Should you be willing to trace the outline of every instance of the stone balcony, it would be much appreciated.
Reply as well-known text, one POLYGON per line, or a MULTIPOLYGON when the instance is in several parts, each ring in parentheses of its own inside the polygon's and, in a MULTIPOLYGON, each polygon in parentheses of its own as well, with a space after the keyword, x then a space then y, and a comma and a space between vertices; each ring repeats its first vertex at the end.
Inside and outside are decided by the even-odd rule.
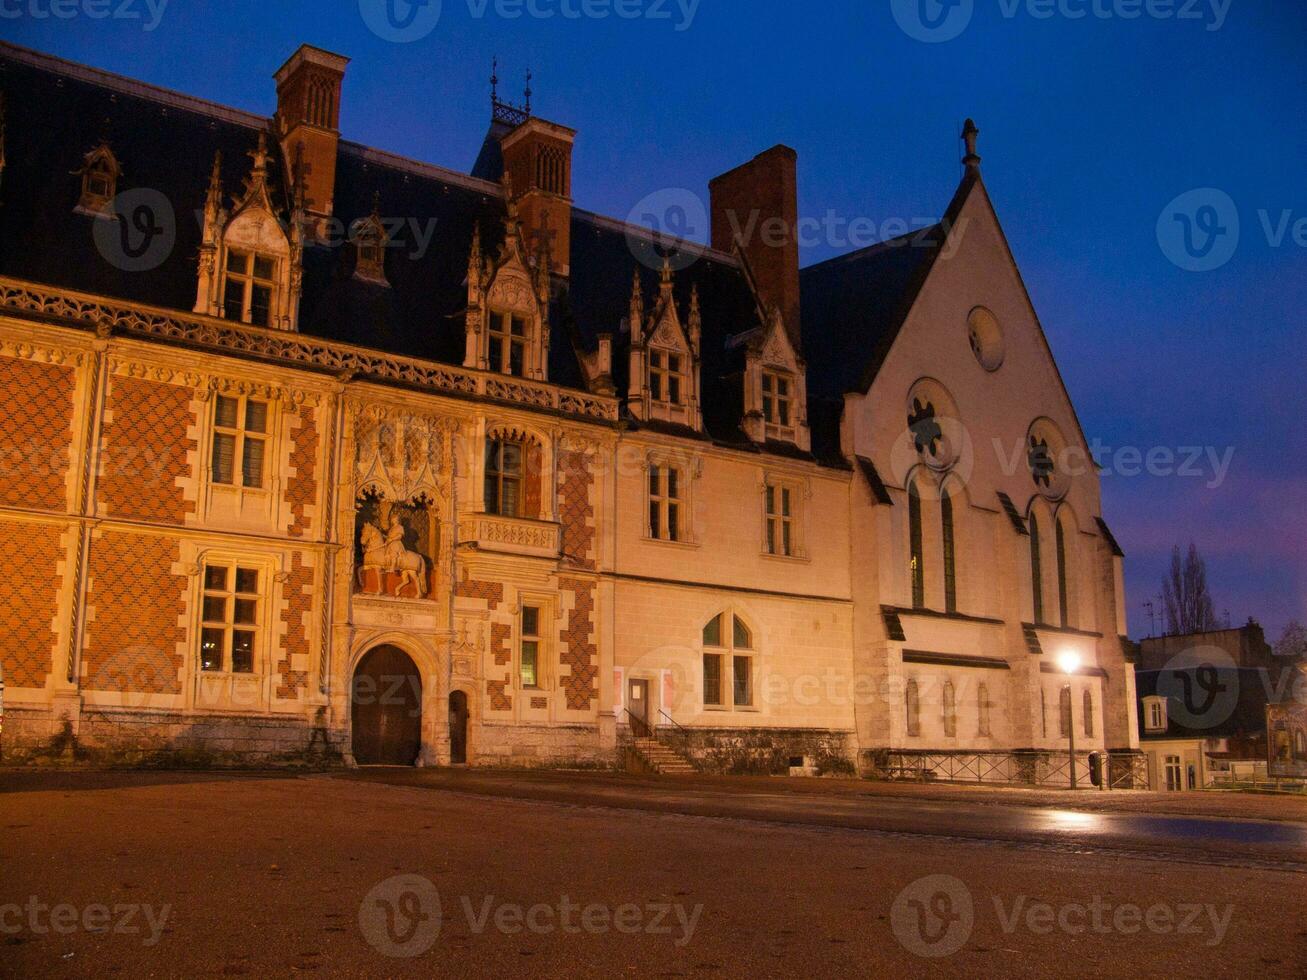
POLYGON ((477 514, 459 519, 459 539, 461 544, 472 545, 483 551, 556 559, 561 554, 561 527, 558 523, 488 514, 477 514))

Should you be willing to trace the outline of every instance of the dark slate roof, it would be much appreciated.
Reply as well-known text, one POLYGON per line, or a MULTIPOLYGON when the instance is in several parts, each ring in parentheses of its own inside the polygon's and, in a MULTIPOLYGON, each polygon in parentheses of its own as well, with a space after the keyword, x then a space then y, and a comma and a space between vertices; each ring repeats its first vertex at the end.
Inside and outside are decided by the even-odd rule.
MULTIPOLYGON (((1268 677, 1258 668, 1199 668, 1183 670, 1189 675, 1194 702, 1190 710, 1183 705, 1184 685, 1176 676, 1177 670, 1135 670, 1140 739, 1191 738, 1219 738, 1264 733, 1266 726, 1265 710, 1268 703, 1274 703, 1279 678, 1273 675, 1268 677), (1165 733, 1148 733, 1144 721, 1144 698, 1160 694, 1168 698, 1168 727, 1165 733), (1214 669, 1217 685, 1231 693, 1214 695, 1210 716, 1201 712, 1208 700, 1212 677, 1195 675, 1197 670, 1214 669), (1201 724, 1210 719, 1211 725, 1201 724)), ((1292 698, 1292 685, 1285 685, 1285 698, 1292 698)))
POLYGON ((802 269, 800 282, 804 330, 804 352, 809 368, 809 395, 836 398, 850 392, 865 393, 886 358, 936 260, 962 206, 979 176, 973 171, 963 179, 941 223, 802 269))
MULTIPOLYGON (((0 274, 182 311, 194 306, 202 210, 215 153, 221 152, 225 206, 240 195, 259 136, 271 120, 0 44, 0 86, 5 94, 7 164, 0 182, 0 274), (123 170, 117 190, 151 189, 167 200, 175 215, 176 243, 165 260, 151 271, 124 272, 99 254, 91 231, 102 219, 75 213, 83 157, 105 138, 123 170)), ((355 252, 339 233, 333 244, 306 247, 299 328, 302 333, 420 358, 461 364, 467 259, 474 227, 480 226, 484 251, 493 256, 503 238, 504 203, 495 179, 503 169, 497 139, 505 125, 493 122, 471 176, 456 174, 342 140, 338 154, 335 211, 342 232, 377 207, 394 239, 384 258, 388 287, 354 277, 355 252)), ((935 258, 943 237, 938 225, 904 248, 900 239, 802 270, 812 454, 821 463, 848 467, 838 448, 843 393, 865 386, 878 368, 935 258)), ((577 388, 586 386, 578 355, 596 350, 600 333, 613 334, 614 382, 620 397, 627 391, 630 292, 635 269, 642 275, 646 312, 656 305, 663 250, 646 232, 578 209, 573 213, 570 278, 551 310, 550 381, 577 388)), ((740 429, 744 348, 737 339, 761 326, 756 301, 739 260, 699 246, 682 245, 675 255, 674 299, 684 319, 694 286, 699 292, 703 321, 701 378, 706 436, 722 446, 794 456, 793 446, 751 444, 740 429)), ((287 218, 288 194, 275 140, 269 139, 272 202, 287 218)))

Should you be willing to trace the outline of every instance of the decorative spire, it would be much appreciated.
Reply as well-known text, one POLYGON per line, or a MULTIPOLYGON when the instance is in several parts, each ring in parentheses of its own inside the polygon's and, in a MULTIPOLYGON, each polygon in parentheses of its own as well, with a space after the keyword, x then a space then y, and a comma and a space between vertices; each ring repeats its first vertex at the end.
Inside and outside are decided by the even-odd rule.
POLYGON ((660 277, 660 283, 665 289, 670 287, 673 282, 673 273, 669 253, 663 255, 660 277))
POLYGON ((690 306, 688 317, 688 329, 693 352, 696 357, 698 356, 702 321, 700 298, 697 283, 693 283, 691 290, 690 306))
POLYGON ((526 115, 529 117, 531 113, 531 101, 533 93, 531 86, 533 78, 533 72, 529 67, 526 74, 526 81, 524 93, 525 99, 525 103, 524 107, 526 115))
POLYGON ((643 286, 639 268, 637 267, 634 273, 632 292, 630 300, 629 317, 631 333, 633 341, 639 340, 642 332, 644 315, 643 286))
POLYGON ((966 149, 966 153, 962 162, 969 171, 979 169, 981 158, 977 153, 977 138, 980 132, 973 120, 969 117, 965 122, 962 134, 966 149))
POLYGON ((498 75, 498 61, 496 55, 492 60, 492 72, 490 80, 492 88, 491 96, 492 100, 492 109, 498 102, 498 97, 497 92, 499 80, 498 75))
POLYGON ((3 90, 0 90, 0 180, 2 180, 5 167, 5 103, 3 90))

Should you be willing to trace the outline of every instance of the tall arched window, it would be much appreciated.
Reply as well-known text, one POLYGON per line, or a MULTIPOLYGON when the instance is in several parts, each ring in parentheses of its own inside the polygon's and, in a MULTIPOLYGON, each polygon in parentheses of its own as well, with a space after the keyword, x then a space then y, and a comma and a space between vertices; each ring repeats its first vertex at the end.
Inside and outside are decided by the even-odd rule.
POLYGON ((916 680, 909 680, 905 689, 905 698, 907 733, 909 737, 915 737, 920 735, 920 700, 918 686, 916 680))
POLYGON ((941 521, 943 549, 943 563, 945 594, 945 610, 950 613, 957 612, 956 567, 956 558, 954 510, 950 494, 943 492, 940 499, 941 521))
POLYGON ((1083 694, 1083 723, 1084 735, 1087 737, 1094 737, 1094 704, 1092 692, 1086 688, 1083 694))
POLYGON ((1070 625, 1069 616, 1068 578, 1066 545, 1063 520, 1059 518, 1055 522, 1055 537, 1060 625, 1066 627, 1070 625))
POLYGON ((1037 515, 1032 509, 1029 519, 1030 549, 1030 561, 1032 580, 1033 622, 1037 624, 1042 623, 1044 619, 1042 585, 1042 569, 1040 533, 1037 515))
POLYGON ((1060 707, 1060 733, 1062 737, 1069 737, 1071 733, 1072 717, 1072 705, 1071 692, 1069 687, 1062 687, 1059 701, 1060 707))
POLYGON ((752 632, 740 617, 722 612, 709 621, 703 629, 703 647, 704 705, 710 707, 725 707, 748 708, 754 704, 754 647, 752 632), (729 679, 730 689, 728 704, 726 687, 729 679))
POLYGON ((910 541, 910 567, 912 587, 912 607, 922 609, 925 605, 924 582, 924 557, 921 500, 918 486, 915 480, 909 484, 908 504, 910 541))
POLYGON ((951 681, 945 681, 942 690, 942 716, 945 736, 951 738, 956 737, 957 729, 956 695, 954 686, 951 681))
POLYGON ((978 735, 987 736, 991 735, 990 720, 990 705, 987 687, 986 683, 982 682, 978 685, 977 699, 978 717, 978 735))

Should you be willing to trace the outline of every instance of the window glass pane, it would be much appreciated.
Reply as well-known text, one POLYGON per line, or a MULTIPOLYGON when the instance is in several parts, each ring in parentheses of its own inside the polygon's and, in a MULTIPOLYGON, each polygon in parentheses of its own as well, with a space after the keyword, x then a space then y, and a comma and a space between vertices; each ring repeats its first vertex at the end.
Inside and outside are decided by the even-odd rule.
POLYGON ((776 554, 776 521, 770 518, 767 522, 767 539, 766 546, 768 554, 776 554))
POLYGON ((678 471, 669 467, 666 474, 667 488, 667 497, 674 499, 679 498, 678 481, 678 471))
POLYGON ((525 372, 524 364, 525 356, 525 348, 521 343, 513 342, 510 348, 510 362, 508 368, 509 373, 518 376, 523 376, 525 372))
POLYGON ((674 373, 679 373, 680 369, 680 357, 676 355, 668 355, 668 369, 674 373))
POLYGON ((662 374, 655 370, 650 372, 650 388, 651 398, 656 401, 663 401, 662 390, 662 374))
POLYGON ((790 422, 789 402, 784 400, 779 402, 779 423, 784 426, 788 426, 790 422))
POLYGON ((750 668, 751 670, 751 657, 733 657, 734 663, 734 705, 739 706, 750 706, 752 702, 750 668))
POLYGON ((529 636, 534 637, 539 636, 539 630, 538 626, 539 618, 539 610, 534 607, 524 607, 522 613, 522 631, 524 636, 529 636))
POLYGON ((714 705, 721 704, 721 654, 705 654, 703 666, 704 674, 704 703, 714 705))
POLYGON ((264 441, 260 439, 252 438, 246 438, 244 442, 242 471, 244 486, 257 488, 263 486, 264 441))
POLYGON ((232 668, 233 673, 252 673, 254 668, 254 632, 236 629, 233 633, 232 668))
POLYGON ((502 481, 501 488, 501 497, 497 513, 503 516, 515 517, 520 515, 520 485, 518 479, 505 477, 502 481))
POLYGON ((236 586, 235 591, 247 594, 258 594, 258 571, 255 569, 243 568, 238 568, 236 576, 236 586))
POLYGON ((251 599, 235 599, 234 623, 245 625, 251 625, 256 624, 257 600, 251 599))
POLYGON ((782 512, 783 516, 787 517, 791 516, 791 491, 788 489, 782 489, 781 494, 782 512))
POLYGON ((505 473, 514 474, 520 474, 522 465, 522 447, 515 443, 502 443, 502 468, 505 473))
POLYGON ((267 430, 266 426, 267 420, 267 403, 255 400, 249 400, 246 405, 245 429, 250 432, 264 434, 267 430))
POLYGON ((216 400, 215 411, 215 421, 217 426, 229 428, 236 428, 238 423, 238 400, 233 398, 219 395, 216 400))
POLYGON ((213 482, 223 484, 232 484, 234 480, 234 469, 235 437, 225 433, 215 433, 213 444, 212 475, 213 482))
POLYGON ((228 575, 228 567, 217 565, 210 565, 206 567, 204 585, 205 589, 225 591, 227 587, 228 575))
POLYGON ((255 257, 254 266, 254 276, 259 279, 269 280, 273 278, 274 263, 272 258, 267 256, 259 255, 255 257))
POLYGON ((793 554, 792 541, 792 525, 788 522, 783 522, 782 526, 783 536, 783 554, 789 556, 793 554))
POLYGON ((766 509, 768 514, 772 515, 776 514, 775 497, 776 491, 774 487, 768 486, 765 491, 766 499, 766 509))
POLYGON ((225 623, 227 612, 227 600, 223 597, 205 595, 203 602, 203 618, 206 622, 225 623))
POLYGON ((711 646, 716 647, 721 646, 722 622, 722 616, 720 613, 706 624, 703 631, 703 642, 705 646, 711 646))
POLYGON ((752 649, 752 643, 751 634, 748 628, 738 617, 734 617, 733 638, 735 647, 742 649, 752 649))
POLYGON ((489 365, 492 370, 501 371, 505 370, 506 365, 503 362, 503 346, 502 341, 497 338, 492 336, 489 341, 488 354, 489 365))
POLYGON ((230 270, 243 274, 248 274, 250 254, 235 249, 229 251, 228 262, 228 266, 230 270))
POLYGON ((681 400, 680 387, 680 379, 678 375, 671 375, 668 380, 669 395, 668 400, 674 404, 679 404, 681 400))
POLYGON ((651 467, 649 471, 649 493, 653 496, 660 496, 660 467, 651 467))
POLYGON ((667 532, 669 539, 673 541, 678 540, 679 534, 679 506, 674 503, 668 505, 667 532))
POLYGON ((538 686, 538 643, 532 640, 522 642, 521 667, 521 682, 523 687, 533 688, 538 686))
POLYGON ((512 317, 511 326, 512 335, 518 337, 525 337, 526 333, 526 322, 523 318, 517 317, 512 317))
POLYGON ((224 292, 224 317, 229 320, 242 321, 244 314, 244 285, 243 281, 230 276, 226 281, 224 292))
POLYGON ((220 671, 222 667, 223 650, 225 634, 221 629, 204 628, 201 635, 200 660, 201 669, 205 671, 220 671))
POLYGON ((255 325, 267 327, 270 323, 270 314, 272 302, 272 291, 271 286, 256 284, 252 288, 250 322, 255 325))
POLYGON ((661 537, 660 507, 656 501, 651 501, 649 507, 649 524, 651 537, 656 538, 661 537))
POLYGON ((769 374, 763 374, 762 381, 762 390, 766 393, 771 393, 773 390, 773 377, 769 374))

